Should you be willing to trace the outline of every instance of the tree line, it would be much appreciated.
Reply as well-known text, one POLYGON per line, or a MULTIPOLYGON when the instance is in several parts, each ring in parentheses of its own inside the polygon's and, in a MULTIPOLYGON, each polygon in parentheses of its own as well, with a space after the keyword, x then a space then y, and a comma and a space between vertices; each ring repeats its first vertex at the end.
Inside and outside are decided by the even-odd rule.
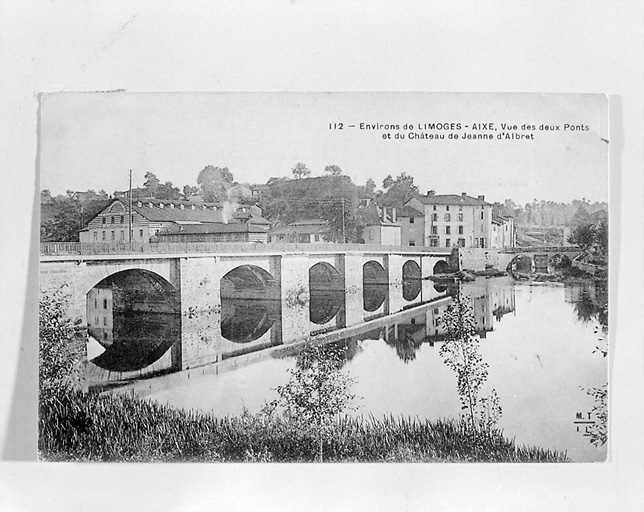
MULTIPOLYGON (((363 227, 378 214, 375 207, 394 207, 401 209, 410 199, 421 195, 412 175, 403 171, 394 177, 391 173, 383 179, 380 189, 371 177, 362 185, 354 184, 341 167, 335 164, 326 165, 322 176, 312 177, 312 170, 304 162, 298 162, 292 167, 290 177, 270 178, 261 188, 261 197, 253 196, 252 190, 255 185, 237 182, 229 168, 207 165, 197 174, 196 185, 185 184, 181 189, 170 181, 162 181, 154 172, 146 172, 142 186, 132 189, 132 198, 152 198, 162 200, 185 200, 247 204, 259 203, 266 218, 276 225, 285 225, 298 220, 315 218, 327 221, 331 229, 329 237, 336 241, 360 242, 363 227)), ((41 192, 41 241, 78 241, 78 232, 112 199, 103 191, 72 192, 52 198, 49 189, 41 192)), ((585 217, 599 210, 607 210, 606 203, 591 203, 584 198, 567 203, 534 200, 522 206, 510 199, 492 204, 494 214, 514 217, 517 226, 575 226, 585 217)))

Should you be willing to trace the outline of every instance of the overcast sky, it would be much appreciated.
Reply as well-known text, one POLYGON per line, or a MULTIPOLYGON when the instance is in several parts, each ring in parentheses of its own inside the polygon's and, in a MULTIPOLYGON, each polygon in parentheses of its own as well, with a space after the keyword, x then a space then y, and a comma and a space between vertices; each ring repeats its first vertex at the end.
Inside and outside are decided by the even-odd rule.
POLYGON ((162 182, 171 181, 175 186, 196 185, 197 173, 207 165, 228 167, 238 182, 264 183, 271 177, 291 176, 292 166, 303 161, 315 175, 322 175, 325 165, 336 164, 360 186, 372 177, 379 187, 386 175, 411 174, 423 193, 432 188, 439 194, 466 192, 474 196, 483 194, 491 202, 511 198, 521 205, 536 199, 568 202, 582 196, 593 202, 608 200, 608 118, 606 97, 599 95, 383 93, 114 93, 61 93, 45 95, 41 100, 41 189, 50 189, 54 195, 70 190, 103 189, 109 193, 128 188, 128 170, 133 169, 133 186, 142 186, 146 172, 153 171, 162 182), (534 133, 534 140, 497 140, 502 131, 501 123, 518 125, 520 135, 534 133), (464 133, 492 133, 494 140, 448 140, 449 132, 460 135, 464 133), (445 140, 409 139, 405 124, 414 124, 414 133, 445 134, 445 140), (421 129, 425 123, 461 123, 452 130, 421 129), (360 123, 399 125, 400 129, 360 130, 360 123), (494 123, 495 131, 473 131, 473 123, 494 123), (564 124, 588 126, 587 130, 564 131, 564 124), (540 124, 561 126, 559 131, 539 131, 540 124), (520 131, 522 124, 535 125, 535 131, 520 131), (343 129, 329 129, 329 123, 343 123, 343 129), (396 132, 407 134, 404 140, 393 138, 396 132), (387 132, 393 139, 382 139, 387 132))

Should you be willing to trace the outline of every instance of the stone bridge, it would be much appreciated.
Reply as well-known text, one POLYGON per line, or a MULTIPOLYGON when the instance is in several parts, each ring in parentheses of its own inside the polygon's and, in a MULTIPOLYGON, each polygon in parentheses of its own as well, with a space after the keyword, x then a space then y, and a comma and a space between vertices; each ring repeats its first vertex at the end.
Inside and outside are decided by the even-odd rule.
MULTIPOLYGON (((67 314, 105 346, 110 345, 115 316, 123 310, 123 318, 133 312, 142 314, 175 313, 180 342, 173 345, 171 351, 160 345, 154 349, 168 354, 148 364, 144 358, 137 369, 122 362, 115 366, 114 378, 123 379, 166 369, 181 370, 208 364, 260 345, 277 343, 271 334, 258 327, 260 333, 244 332, 245 324, 231 320, 231 311, 241 312, 250 303, 279 303, 279 343, 291 343, 320 332, 357 325, 368 319, 386 315, 438 298, 441 294, 426 277, 442 272, 449 261, 451 253, 440 249, 338 244, 150 244, 146 247, 112 244, 100 250, 99 244, 42 244, 40 262, 40 291, 63 287, 68 298, 67 314)), ((264 316, 257 320, 258 325, 270 325, 272 306, 267 306, 264 316)), ((138 329, 140 323, 126 329, 138 329)))
POLYGON ((510 268, 514 265, 519 264, 525 269, 529 268, 528 273, 537 271, 546 273, 550 269, 560 266, 570 266, 575 258, 581 254, 581 250, 577 247, 563 246, 551 246, 547 247, 516 248, 500 250, 498 255, 499 269, 506 270, 510 268))

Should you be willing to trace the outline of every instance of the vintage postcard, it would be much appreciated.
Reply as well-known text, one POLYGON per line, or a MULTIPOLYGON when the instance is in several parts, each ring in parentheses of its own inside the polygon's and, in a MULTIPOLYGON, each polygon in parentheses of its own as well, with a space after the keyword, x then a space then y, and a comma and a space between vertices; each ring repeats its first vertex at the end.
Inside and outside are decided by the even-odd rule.
POLYGON ((48 93, 40 96, 40 285, 39 458, 50 461, 362 462, 600 462, 608 459, 608 101, 600 94, 385 93, 138 93, 48 93))

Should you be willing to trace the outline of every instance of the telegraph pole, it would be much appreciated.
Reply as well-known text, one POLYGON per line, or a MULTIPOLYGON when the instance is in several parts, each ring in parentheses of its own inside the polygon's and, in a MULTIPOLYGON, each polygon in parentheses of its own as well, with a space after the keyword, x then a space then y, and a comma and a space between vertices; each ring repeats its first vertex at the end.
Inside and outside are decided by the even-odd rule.
POLYGON ((345 198, 343 197, 341 198, 342 208, 342 219, 343 239, 343 243, 346 243, 346 237, 345 218, 345 198))
POLYGON ((128 238, 131 251, 132 249, 132 171, 130 168, 129 173, 129 195, 128 193, 129 201, 129 212, 128 217, 129 233, 128 238))

